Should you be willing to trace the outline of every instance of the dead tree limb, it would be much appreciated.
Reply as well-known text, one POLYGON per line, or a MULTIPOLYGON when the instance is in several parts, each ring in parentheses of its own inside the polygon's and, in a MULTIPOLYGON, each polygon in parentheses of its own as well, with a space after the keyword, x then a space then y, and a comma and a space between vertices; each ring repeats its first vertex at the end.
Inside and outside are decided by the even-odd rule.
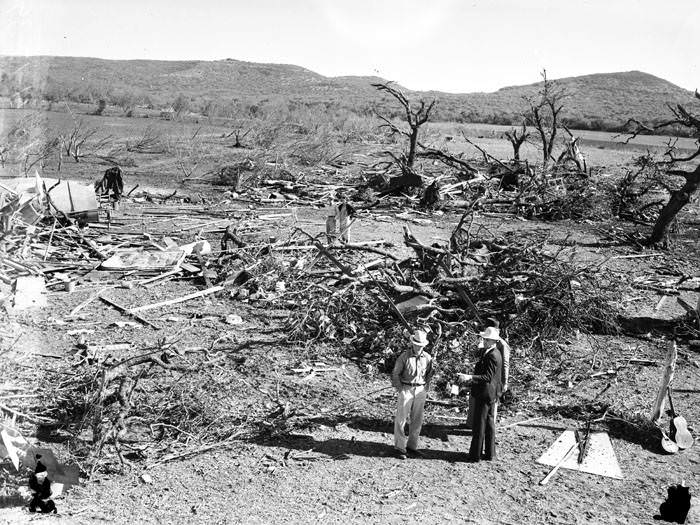
POLYGON ((514 173, 514 170, 505 164, 501 161, 490 154, 485 150, 470 140, 465 134, 464 130, 460 130, 461 133, 466 142, 472 145, 484 155, 485 159, 490 159, 494 161, 502 167, 506 169, 510 173, 514 173))

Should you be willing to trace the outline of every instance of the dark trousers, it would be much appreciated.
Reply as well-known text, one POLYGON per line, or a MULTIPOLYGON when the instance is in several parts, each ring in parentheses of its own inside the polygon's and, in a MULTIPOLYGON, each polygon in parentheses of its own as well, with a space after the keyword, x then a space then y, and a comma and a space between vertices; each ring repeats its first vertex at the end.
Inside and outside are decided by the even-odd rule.
POLYGON ((57 509, 55 504, 52 499, 48 499, 42 500, 38 495, 34 495, 29 505, 29 511, 33 513, 37 511, 37 507, 41 513, 57 513, 57 509))
POLYGON ((472 429, 472 439, 470 449, 469 456, 472 461, 479 461, 483 453, 484 459, 492 459, 496 456, 495 443, 495 418, 494 416, 495 402, 489 402, 485 399, 477 399, 475 404, 474 421, 472 429))

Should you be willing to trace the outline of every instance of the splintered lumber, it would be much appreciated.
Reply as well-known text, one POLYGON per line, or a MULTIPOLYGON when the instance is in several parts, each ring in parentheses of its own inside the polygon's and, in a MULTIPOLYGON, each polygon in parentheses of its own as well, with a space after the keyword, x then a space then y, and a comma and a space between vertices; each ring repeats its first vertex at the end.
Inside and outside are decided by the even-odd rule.
POLYGON ((99 299, 126 315, 132 317, 138 321, 157 330, 161 328, 146 319, 132 312, 128 309, 100 295, 99 299))
POLYGON ((677 347, 675 341, 671 341, 668 346, 665 364, 665 369, 661 381, 656 399, 652 408, 651 417, 650 416, 651 421, 657 424, 659 421, 663 412, 668 387, 673 378, 677 357, 677 347))
POLYGON ((72 317, 95 300, 101 297, 99 296, 109 289, 115 286, 108 286, 96 294, 90 297, 75 307, 68 315, 68 317, 72 317))
POLYGON ((138 312, 152 309, 188 301, 197 298, 205 296, 223 290, 224 286, 215 286, 184 296, 157 303, 154 303, 130 309, 127 311, 131 314, 138 312))

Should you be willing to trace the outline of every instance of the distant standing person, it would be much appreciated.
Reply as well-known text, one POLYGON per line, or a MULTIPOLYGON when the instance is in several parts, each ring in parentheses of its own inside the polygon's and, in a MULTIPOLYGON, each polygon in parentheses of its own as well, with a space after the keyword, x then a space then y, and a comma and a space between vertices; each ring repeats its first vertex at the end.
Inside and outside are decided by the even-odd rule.
MULTIPOLYGON (((509 385, 510 357, 511 352, 511 348, 507 341, 501 336, 500 329, 500 324, 498 320, 494 318, 487 318, 486 327, 493 327, 497 329, 499 337, 496 347, 501 354, 503 364, 501 377, 502 383, 502 389, 503 393, 507 392, 509 385)), ((469 402, 466 426, 469 428, 473 427, 474 412, 475 406, 475 399, 470 395, 469 402)), ((494 407, 494 421, 497 421, 497 416, 499 400, 494 407)))
POLYGON ((423 421, 426 396, 430 381, 433 375, 433 358, 424 350, 428 343, 426 332, 422 330, 416 330, 411 339, 411 348, 403 352, 396 361, 392 375, 392 384, 398 393, 397 405, 394 424, 394 444, 398 459, 406 459, 407 454, 417 457, 423 457, 422 453, 418 451, 418 441, 423 421), (404 429, 407 420, 409 425, 409 434, 407 439, 404 429))
POLYGON ((495 405, 502 392, 502 357, 497 348, 499 333, 495 327, 488 327, 485 331, 479 334, 483 341, 483 349, 482 354, 475 367, 473 375, 459 374, 459 380, 471 383, 470 396, 475 398, 474 420, 472 430, 472 439, 469 454, 470 461, 477 462, 481 459, 490 460, 496 458, 495 437, 495 405))

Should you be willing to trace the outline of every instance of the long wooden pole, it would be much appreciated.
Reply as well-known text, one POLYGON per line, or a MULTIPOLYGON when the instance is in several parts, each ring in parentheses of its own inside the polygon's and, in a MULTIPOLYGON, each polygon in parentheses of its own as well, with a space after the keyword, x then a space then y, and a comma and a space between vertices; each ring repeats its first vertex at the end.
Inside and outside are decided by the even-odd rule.
POLYGON ((128 309, 130 314, 147 310, 184 302, 196 298, 201 297, 223 290, 224 286, 216 286, 184 296, 161 302, 128 309))
POLYGON ((668 387, 672 380, 674 375, 677 357, 677 347, 675 341, 671 341, 668 347, 665 364, 666 366, 661 381, 655 402, 652 408, 650 419, 653 423, 658 424, 663 410, 668 387))

